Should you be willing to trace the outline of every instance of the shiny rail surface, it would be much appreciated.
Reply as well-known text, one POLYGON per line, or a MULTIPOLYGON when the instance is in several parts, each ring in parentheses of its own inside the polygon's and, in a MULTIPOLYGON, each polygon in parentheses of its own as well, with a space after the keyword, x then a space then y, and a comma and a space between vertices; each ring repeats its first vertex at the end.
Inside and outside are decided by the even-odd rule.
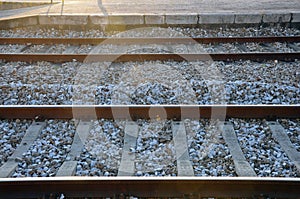
POLYGON ((234 178, 220 177, 166 177, 161 178, 157 177, 154 178, 150 177, 145 178, 139 177, 116 177, 112 178, 102 177, 55 177, 51 178, 20 178, 16 179, 8 178, 4 178, 0 179, 0 196, 3 198, 38 198, 49 197, 50 195, 58 197, 63 194, 66 198, 93 197, 109 197, 118 198, 127 196, 142 197, 165 197, 188 198, 217 197, 232 197, 263 198, 298 198, 300 194, 300 179, 296 178, 270 178, 238 177, 234 178))
POLYGON ((180 120, 186 118, 196 119, 203 118, 208 118, 223 119, 232 117, 235 118, 264 118, 268 119, 285 118, 300 118, 300 105, 123 105, 125 106, 119 105, 2 105, 0 108, 0 119, 32 119, 36 118, 43 119, 70 119, 74 118, 83 119, 93 119, 97 118, 116 119, 130 119, 134 120, 139 119, 173 119, 180 120))

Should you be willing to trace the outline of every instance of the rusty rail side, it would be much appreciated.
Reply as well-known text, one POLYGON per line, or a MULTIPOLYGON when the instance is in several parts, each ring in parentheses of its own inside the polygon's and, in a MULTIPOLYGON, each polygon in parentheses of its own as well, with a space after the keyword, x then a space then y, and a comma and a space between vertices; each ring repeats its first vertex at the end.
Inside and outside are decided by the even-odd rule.
POLYGON ((297 178, 248 178, 244 177, 234 178, 210 177, 211 178, 199 177, 180 178, 182 177, 146 178, 129 177, 124 178, 120 177, 107 178, 95 177, 91 178, 87 177, 52 177, 50 178, 44 178, 0 179, 0 194, 1 198, 42 198, 50 195, 54 196, 58 196, 62 194, 66 197, 116 197, 120 196, 151 197, 178 197, 183 198, 220 197, 241 197, 258 198, 262 197, 279 198, 298 198, 300 194, 300 180, 297 178))
POLYGON ((111 119, 130 119, 134 120, 139 119, 171 119, 180 120, 186 118, 196 119, 203 118, 215 118, 224 119, 225 117, 230 118, 264 118, 268 119, 281 118, 300 118, 300 105, 124 105, 126 106, 118 105, 57 105, 39 105, 35 106, 31 105, 24 106, 20 105, 14 105, 8 106, 2 105, 0 108, 0 119, 12 119, 16 118, 23 119, 32 119, 36 118, 45 119, 73 119, 71 118, 86 119, 102 118, 111 119))
POLYGON ((176 61, 207 61, 211 60, 218 61, 234 61, 245 60, 262 61, 269 60, 288 61, 292 61, 300 58, 300 52, 283 53, 265 52, 260 53, 210 53, 188 54, 175 54, 171 53, 161 54, 144 54, 146 53, 140 54, 10 54, 0 53, 0 59, 8 62, 13 61, 32 62, 45 61, 57 63, 67 62, 71 62, 75 60, 81 62, 89 63, 94 62, 116 62, 143 61, 152 61, 156 60, 167 61, 171 60, 176 61))
POLYGON ((181 37, 171 38, 159 38, 155 37, 151 38, 147 37, 148 38, 120 38, 112 37, 114 38, 109 37, 105 38, 14 38, 4 37, 0 38, 0 44, 31 44, 35 45, 46 44, 63 44, 84 45, 82 44, 98 45, 102 43, 109 44, 117 44, 121 45, 126 44, 182 44, 197 43, 201 44, 218 43, 245 43, 250 42, 261 43, 284 42, 300 42, 300 36, 267 36, 269 37, 260 36, 258 37, 215 37, 201 38, 185 37, 179 38, 181 37))

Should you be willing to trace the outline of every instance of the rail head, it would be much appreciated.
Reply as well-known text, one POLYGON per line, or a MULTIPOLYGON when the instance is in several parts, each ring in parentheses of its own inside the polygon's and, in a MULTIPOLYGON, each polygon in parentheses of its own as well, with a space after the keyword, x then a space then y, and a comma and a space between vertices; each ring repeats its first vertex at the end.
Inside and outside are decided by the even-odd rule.
POLYGON ((300 195, 300 178, 267 178, 245 177, 52 177, 50 178, 4 178, 0 179, 0 194, 2 197, 21 196, 24 198, 33 197, 40 197, 44 194, 63 194, 67 197, 112 197, 118 195, 123 195, 139 197, 182 197, 186 195, 197 198, 202 197, 257 197, 262 196, 275 197, 294 198, 300 195))
POLYGON ((66 44, 81 45, 88 44, 92 45, 107 44, 126 45, 131 44, 182 44, 197 43, 201 44, 218 43, 236 43, 259 42, 267 43, 280 42, 300 42, 300 36, 268 36, 246 37, 190 37, 186 36, 184 37, 175 37, 171 38, 167 37, 119 37, 113 37, 91 38, 20 38, 4 37, 0 37, 0 44, 30 44, 34 45, 47 44, 66 44))
POLYGON ((61 54, 37 53, 33 54, 15 53, 0 53, 0 59, 4 62, 14 62, 18 61, 27 62, 35 62, 44 61, 56 63, 72 62, 74 61, 86 63, 104 62, 121 63, 134 61, 132 62, 154 61, 158 60, 163 61, 171 61, 169 60, 180 62, 187 61, 237 61, 241 60, 264 61, 270 60, 287 61, 292 61, 300 59, 300 52, 249 52, 245 53, 240 53, 178 53, 135 53, 131 54, 123 53, 106 53, 96 54, 92 53, 76 54, 61 54))
POLYGON ((95 119, 99 118, 112 119, 127 119, 131 120, 142 119, 172 119, 176 120, 208 118, 213 119, 240 118, 263 118, 267 119, 286 118, 300 118, 300 105, 2 105, 0 108, 0 119, 60 119, 95 119))

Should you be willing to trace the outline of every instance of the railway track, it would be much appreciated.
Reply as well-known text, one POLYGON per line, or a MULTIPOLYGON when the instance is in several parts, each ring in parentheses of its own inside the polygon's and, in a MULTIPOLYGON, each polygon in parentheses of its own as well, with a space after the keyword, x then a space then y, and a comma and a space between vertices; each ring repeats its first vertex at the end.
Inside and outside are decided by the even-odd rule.
MULTIPOLYGON (((52 198, 64 196, 68 198, 97 197, 125 198, 134 197, 205 198, 211 197, 273 198, 297 198, 300 194, 299 186, 300 156, 297 133, 299 128, 300 107, 297 103, 297 97, 292 94, 295 104, 288 104, 221 105, 217 103, 213 105, 164 105, 80 105, 80 100, 73 99, 73 105, 0 105, 0 122, 5 132, 2 136, 1 146, 7 149, 0 161, 0 195, 4 198, 52 198)), ((166 61, 221 61, 247 60, 260 61, 296 61, 300 58, 299 49, 300 37, 223 38, 129 38, 97 39, 50 39, 0 38, 1 49, 13 48, 18 50, 0 54, 0 58, 6 62, 15 61, 34 62, 38 61, 61 62, 125 62, 138 61, 142 62, 155 60, 166 61), (284 52, 277 52, 275 45, 284 45, 290 49, 284 52), (227 53, 229 47, 239 50, 227 53), (251 50, 248 46, 260 46, 251 50), (109 52, 101 52, 109 47, 109 52), (49 53, 51 48, 58 50, 49 53)), ((28 81, 28 75, 18 75, 16 70, 11 70, 11 80, 1 86, 0 91, 8 95, 11 87, 22 91, 24 85, 18 86, 19 82, 28 81)), ((65 77, 61 80, 67 84, 82 84, 87 90, 93 86, 78 80, 72 83, 69 77, 65 77)), ((140 98, 138 91, 133 97, 140 98)), ((278 81, 286 84, 283 78, 278 81)), ((299 88, 296 82, 294 88, 299 88)), ((1 80, 6 78, 4 73, 1 80)), ((249 85, 242 83, 245 88, 249 85)), ((49 86, 44 89, 49 90, 49 86)))
MULTIPOLYGON (((39 106, 18 107, 14 106, 0 107, 1 119, 10 118, 12 123, 25 119, 30 123, 25 134, 16 148, 1 165, 0 170, 1 179, 0 186, 3 197, 12 197, 35 198, 52 195, 58 196, 62 194, 67 197, 79 198, 84 196, 89 197, 119 197, 123 196, 146 197, 189 197, 193 198, 204 197, 274 197, 295 198, 299 193, 299 178, 255 178, 266 171, 260 171, 259 166, 253 163, 251 158, 244 154, 247 147, 241 145, 241 141, 235 118, 254 118, 258 120, 253 124, 259 123, 259 118, 268 118, 267 115, 272 115, 273 119, 262 120, 267 126, 268 131, 271 135, 263 142, 271 149, 278 147, 289 159, 294 170, 288 175, 297 176, 300 169, 299 161, 300 153, 285 132, 289 131, 281 123, 280 118, 299 118, 299 105, 289 106, 228 106, 223 114, 212 115, 211 109, 224 110, 224 107, 217 106, 213 107, 185 106, 153 106, 119 106, 115 107, 105 106, 66 107, 62 106, 43 107, 39 106), (209 123, 213 124, 213 136, 208 138, 206 142, 217 137, 222 140, 214 141, 210 144, 223 144, 228 150, 227 160, 220 165, 232 164, 231 176, 238 176, 243 178, 205 178, 199 170, 199 164, 205 164, 206 160, 194 162, 191 142, 197 141, 197 135, 190 137, 192 129, 186 119, 203 120, 203 118, 213 119, 209 123), (121 128, 121 135, 116 135, 120 138, 119 159, 117 156, 114 164, 118 165, 114 170, 100 166, 104 172, 97 173, 90 171, 84 175, 99 177, 94 178, 81 178, 76 176, 80 175, 79 168, 84 168, 85 162, 80 155, 83 151, 88 150, 87 146, 90 140, 98 139, 95 135, 98 123, 91 121, 91 116, 94 121, 101 120, 104 126, 108 123, 116 121, 112 128, 121 128), (66 150, 63 160, 59 161, 50 175, 45 178, 36 178, 32 176, 42 177, 45 173, 34 167, 42 163, 31 162, 27 154, 42 153, 40 149, 35 148, 38 142, 45 142, 50 138, 43 135, 51 132, 51 122, 53 118, 76 119, 75 123, 70 121, 61 120, 62 124, 73 123, 73 127, 67 127, 72 134, 67 134, 71 139, 68 144, 64 143, 69 149, 63 149, 62 141, 55 138, 55 132, 50 133, 57 149, 57 156, 62 151, 66 150), (170 138, 165 138, 166 133, 162 133, 157 139, 162 138, 152 150, 156 151, 166 143, 172 146, 172 162, 168 158, 164 163, 168 162, 166 166, 161 165, 161 169, 146 167, 148 160, 139 160, 145 149, 137 149, 141 146, 147 145, 145 134, 145 125, 158 126, 166 121, 171 127, 166 131, 170 138), (126 176, 155 175, 161 176, 160 172, 165 172, 168 177, 171 168, 177 177, 151 178, 122 178, 126 176), (34 178, 10 178, 11 177, 18 177, 17 173, 22 174, 22 170, 27 167, 30 171, 26 174, 34 178), (103 175, 119 176, 115 178, 101 177, 103 175), (129 110, 131 118, 123 114, 129 110), (97 116, 88 114, 96 110, 97 116), (58 176, 70 176, 65 179, 58 176), (83 109, 90 109, 93 111, 83 111, 83 109), (141 119, 147 122, 141 124, 141 119), (144 167, 138 168, 144 162, 144 167), (28 164, 23 169, 24 163, 28 164), (279 189, 273 185, 279 185, 279 189), (198 115, 194 114, 197 109, 198 115), (176 118, 170 121, 169 118, 176 118), (112 111, 116 107, 116 112, 112 111), (165 114, 160 110, 165 110, 165 114), (273 146, 273 142, 278 143, 273 146), (106 119, 101 118, 104 115, 106 119)), ((206 154, 203 158, 209 158, 208 162, 219 162, 218 158, 206 154)), ((114 138, 98 145, 109 144, 114 148, 114 138)), ((268 159, 264 159, 263 162, 272 168, 272 161, 268 163, 268 159)), ((47 158, 48 162, 56 161, 53 155, 47 158)), ((206 131, 207 135, 210 131, 203 127, 196 132, 206 131)), ((40 161, 45 164, 45 155, 40 161)), ((112 131, 107 132, 111 136, 112 131)), ((217 176, 223 176, 220 172, 217 176)), ((252 129, 251 124, 248 129, 252 129)))
POLYGON ((291 37, 244 37, 204 38, 94 38, 22 38, 0 38, 0 43, 6 52, 13 44, 18 49, 13 52, 0 54, 0 59, 7 61, 22 61, 33 62, 37 61, 64 62, 68 62, 76 60, 80 62, 103 62, 107 61, 112 62, 144 61, 159 60, 164 61, 168 60, 181 61, 205 61, 209 60, 220 61, 249 60, 259 61, 270 60, 291 61, 299 58, 299 46, 300 36, 293 36, 291 37), (282 44, 288 48, 285 53, 280 51, 282 44), (245 44, 252 46, 248 48, 245 44))

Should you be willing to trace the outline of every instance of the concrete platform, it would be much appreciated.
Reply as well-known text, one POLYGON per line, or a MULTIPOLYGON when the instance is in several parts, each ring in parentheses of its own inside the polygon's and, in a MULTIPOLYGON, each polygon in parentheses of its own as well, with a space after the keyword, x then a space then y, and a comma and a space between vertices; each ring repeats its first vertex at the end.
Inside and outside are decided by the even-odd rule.
MULTIPOLYGON (((205 0, 116 0, 67 0, 63 1, 53 0, 54 4, 49 4, 32 7, 0 11, 0 25, 4 28, 11 28, 19 26, 34 25, 125 25, 162 25, 187 24, 191 25, 206 24, 252 24, 275 23, 300 23, 300 0, 205 0)), ((51 0, 2 0, 2 2, 26 2, 50 3, 51 0)))

